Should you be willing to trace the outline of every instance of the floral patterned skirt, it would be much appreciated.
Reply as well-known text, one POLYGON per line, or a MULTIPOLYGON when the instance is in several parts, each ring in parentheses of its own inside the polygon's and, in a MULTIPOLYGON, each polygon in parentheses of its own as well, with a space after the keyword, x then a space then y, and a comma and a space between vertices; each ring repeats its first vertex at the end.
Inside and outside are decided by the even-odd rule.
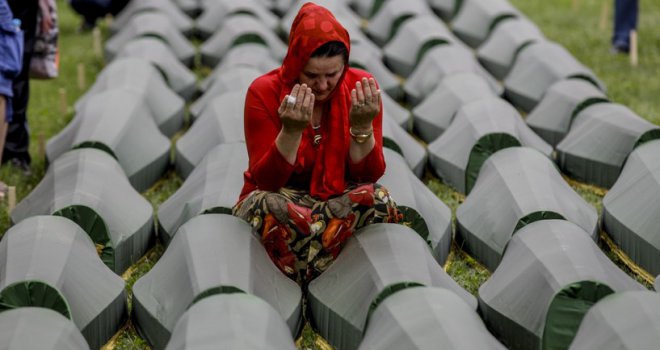
POLYGON ((321 201, 310 196, 306 191, 283 188, 276 192, 255 190, 233 208, 233 214, 251 224, 260 238, 271 259, 282 272, 300 284, 305 284, 327 269, 340 252, 344 243, 357 229, 372 223, 400 222, 403 218, 385 187, 375 184, 354 184, 349 186, 342 195, 325 201, 321 201))

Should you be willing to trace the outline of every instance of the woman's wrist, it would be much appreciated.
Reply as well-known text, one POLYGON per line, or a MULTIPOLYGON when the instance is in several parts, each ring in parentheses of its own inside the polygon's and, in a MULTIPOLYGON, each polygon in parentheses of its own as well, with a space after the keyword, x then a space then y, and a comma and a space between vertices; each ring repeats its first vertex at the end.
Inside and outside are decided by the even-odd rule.
POLYGON ((361 144, 365 143, 368 140, 373 136, 373 127, 371 126, 360 128, 351 126, 350 128, 349 126, 349 133, 352 138, 356 143, 361 144))
POLYGON ((354 123, 356 124, 351 123, 349 131, 350 130, 352 130, 352 132, 359 133, 366 133, 374 130, 371 122, 368 123, 364 124, 360 124, 354 123))

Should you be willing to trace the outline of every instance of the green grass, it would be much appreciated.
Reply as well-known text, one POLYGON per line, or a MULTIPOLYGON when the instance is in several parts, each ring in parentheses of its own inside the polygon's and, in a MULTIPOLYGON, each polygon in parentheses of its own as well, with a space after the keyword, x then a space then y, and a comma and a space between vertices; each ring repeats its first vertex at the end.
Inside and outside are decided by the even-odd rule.
MULTIPOLYGON (((592 70, 608 86, 608 94, 613 101, 626 105, 641 116, 656 124, 660 124, 660 101, 657 97, 660 93, 660 80, 656 71, 660 64, 660 33, 656 24, 660 22, 660 1, 642 1, 639 27, 640 49, 639 66, 632 68, 626 55, 610 55, 609 50, 609 41, 612 29, 611 6, 604 30, 599 28, 601 10, 604 3, 611 5, 612 0, 509 0, 538 25, 548 38, 563 45, 579 60, 592 70)), ((39 183, 45 171, 43 155, 40 151, 40 139, 46 140, 58 133, 73 117, 73 104, 85 91, 78 87, 78 64, 84 64, 86 88, 92 84, 95 77, 103 67, 103 60, 93 54, 92 33, 77 33, 79 19, 63 0, 58 0, 60 20, 60 38, 61 68, 60 77, 51 81, 32 81, 30 104, 28 112, 32 134, 30 151, 33 157, 33 176, 25 177, 17 169, 7 166, 0 167, 0 180, 17 187, 17 201, 23 199, 39 183), (67 110, 61 111, 61 91, 65 91, 67 110)), ((491 274, 463 252, 453 244, 450 262, 446 271, 462 286, 474 294, 491 274)), ((154 210, 181 186, 182 181, 171 169, 150 189, 142 194, 153 204, 154 210)), ((152 268, 165 250, 159 243, 125 274, 130 305, 133 283, 152 268)), ((435 177, 428 174, 423 178, 426 184, 440 199, 451 207, 453 214, 464 197, 454 191, 435 177)), ((137 334, 130 320, 112 341, 115 349, 147 349, 149 344, 137 334)), ((576 183, 570 183, 577 192, 601 212, 603 191, 576 183)), ((302 349, 322 349, 326 348, 308 324, 297 344, 302 349)), ((0 237, 11 226, 6 211, 6 201, 0 204, 0 237)), ((211 73, 209 68, 195 68, 195 73, 201 78, 211 73)), ((603 249, 613 261, 618 262, 618 258, 607 249, 603 249)), ((102 24, 103 34, 107 36, 106 25, 102 24)))

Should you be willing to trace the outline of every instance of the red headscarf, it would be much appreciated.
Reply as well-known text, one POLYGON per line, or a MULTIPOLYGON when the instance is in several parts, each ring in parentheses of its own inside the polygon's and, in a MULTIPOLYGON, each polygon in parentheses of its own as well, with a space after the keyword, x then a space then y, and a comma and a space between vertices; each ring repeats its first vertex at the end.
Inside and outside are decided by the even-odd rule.
MULTIPOLYGON (((347 61, 341 76, 334 90, 325 102, 324 116, 322 122, 323 137, 312 164, 301 153, 306 146, 301 144, 295 166, 289 165, 274 147, 274 141, 264 139, 265 134, 271 135, 278 132, 281 124, 276 112, 280 103, 298 81, 301 73, 314 51, 326 43, 333 41, 341 42, 350 54, 350 40, 348 32, 327 9, 312 3, 304 3, 293 22, 290 33, 288 51, 281 67, 257 79, 249 89, 246 101, 246 138, 250 160, 250 167, 245 174, 245 184, 241 195, 242 199, 251 191, 257 188, 264 190, 274 191, 285 185, 283 182, 276 183, 287 171, 290 175, 293 169, 308 168, 312 166, 309 182, 310 195, 324 200, 344 192, 346 184, 347 151, 350 143, 348 119, 350 108, 350 91, 361 77, 370 76, 366 72, 350 69, 347 61), (268 113, 271 119, 260 119, 259 115, 268 113), (264 154, 265 147, 270 147, 264 154), (347 74, 352 77, 346 80, 347 74)), ((384 171, 384 162, 382 156, 382 142, 378 140, 382 133, 380 122, 382 117, 382 110, 374 122, 374 133, 377 138, 377 152, 359 165, 350 164, 351 179, 355 181, 368 182, 376 181, 384 171)))
MULTIPOLYGON (((345 75, 350 66, 345 61, 344 70, 332 94, 328 97, 330 105, 327 113, 324 117, 323 126, 327 127, 328 133, 321 144, 312 174, 310 185, 310 194, 315 197, 326 199, 332 195, 342 193, 345 189, 344 175, 345 171, 345 157, 338 150, 344 149, 348 128, 347 119, 350 109, 350 89, 347 84, 343 84, 345 75)), ((330 41, 338 41, 345 45, 350 55, 350 38, 346 29, 339 23, 331 12, 325 8, 312 3, 304 3, 293 22, 289 36, 289 47, 280 71, 280 78, 286 87, 282 93, 281 99, 291 91, 312 53, 321 46, 330 41)))

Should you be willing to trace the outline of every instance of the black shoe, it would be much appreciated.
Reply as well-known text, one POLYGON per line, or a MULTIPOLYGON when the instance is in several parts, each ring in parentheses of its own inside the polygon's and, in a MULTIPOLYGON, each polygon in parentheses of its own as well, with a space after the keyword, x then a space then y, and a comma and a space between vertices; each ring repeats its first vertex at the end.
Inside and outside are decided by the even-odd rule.
POLYGON ((615 54, 625 54, 629 53, 629 45, 623 42, 615 42, 610 49, 610 53, 615 54))
POLYGON ((17 158, 11 158, 8 163, 12 165, 22 171, 25 176, 31 176, 32 174, 31 168, 29 163, 25 160, 17 158))

